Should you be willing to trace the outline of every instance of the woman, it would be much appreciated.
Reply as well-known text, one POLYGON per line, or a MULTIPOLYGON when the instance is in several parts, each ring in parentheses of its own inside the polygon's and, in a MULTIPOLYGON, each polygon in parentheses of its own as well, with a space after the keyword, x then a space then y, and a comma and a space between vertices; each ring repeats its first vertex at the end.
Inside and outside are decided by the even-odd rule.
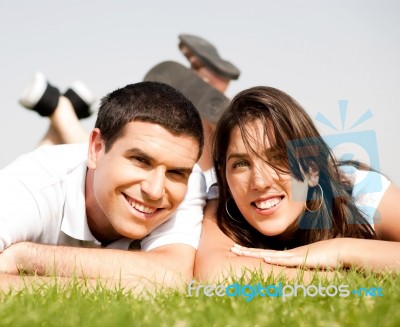
POLYGON ((396 205, 400 198, 400 191, 378 172, 357 170, 355 163, 338 164, 310 118, 298 103, 282 91, 267 87, 254 87, 238 94, 220 120, 216 130, 213 156, 218 183, 219 197, 215 213, 215 203, 210 203, 205 215, 202 238, 195 265, 195 275, 203 280, 232 270, 240 272, 244 268, 261 268, 268 273, 272 266, 260 265, 260 259, 269 264, 291 267, 303 266, 310 267, 363 267, 377 270, 385 268, 400 270, 400 228, 397 222, 400 212, 396 205), (376 184, 373 194, 354 186, 354 179, 358 180, 365 175, 376 184), (353 169, 352 180, 345 173, 353 169), (373 224, 374 218, 380 217, 380 224, 373 224), (362 212, 365 207, 373 210, 362 212))

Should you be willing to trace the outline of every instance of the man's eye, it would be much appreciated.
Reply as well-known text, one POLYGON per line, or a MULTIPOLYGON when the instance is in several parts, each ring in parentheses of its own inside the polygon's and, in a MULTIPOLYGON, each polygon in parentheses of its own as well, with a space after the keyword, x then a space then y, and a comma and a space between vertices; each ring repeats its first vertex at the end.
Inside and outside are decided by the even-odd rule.
POLYGON ((149 165, 149 161, 145 158, 138 156, 134 156, 130 158, 133 160, 139 162, 146 165, 149 165))
POLYGON ((182 171, 176 170, 170 170, 169 172, 174 175, 178 176, 182 176, 182 177, 186 176, 186 173, 182 171))
POLYGON ((248 167, 249 165, 250 164, 246 161, 242 160, 235 162, 232 167, 235 168, 248 167))
POLYGON ((171 170, 167 172, 171 175, 170 176, 172 175, 172 178, 181 180, 186 179, 188 179, 189 175, 185 172, 177 170, 171 170))

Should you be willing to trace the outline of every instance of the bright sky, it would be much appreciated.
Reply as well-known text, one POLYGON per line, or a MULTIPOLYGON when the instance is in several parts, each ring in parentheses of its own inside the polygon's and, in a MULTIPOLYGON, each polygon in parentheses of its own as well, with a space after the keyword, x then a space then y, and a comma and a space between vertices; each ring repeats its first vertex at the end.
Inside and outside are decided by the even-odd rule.
MULTIPOLYGON (((2 43, 0 54, 1 75, 0 126, 1 168, 17 156, 34 148, 48 127, 48 120, 19 106, 17 102, 19 95, 36 70, 44 72, 51 82, 64 91, 72 81, 79 79, 85 82, 98 97, 126 84, 139 81, 152 66, 163 60, 174 60, 187 65, 186 60, 178 49, 178 34, 187 33, 202 36, 217 46, 221 55, 238 66, 242 72, 240 79, 232 83, 228 91, 229 97, 245 88, 256 85, 274 86, 290 94, 302 104, 314 120, 319 112, 335 126, 337 131, 317 121, 317 125, 322 134, 344 134, 369 109, 373 117, 353 128, 351 132, 375 131, 376 146, 369 141, 365 154, 367 159, 376 147, 381 170, 400 186, 399 152, 400 84, 400 2, 396 0, 277 1, 263 0, 258 1, 216 0, 191 1, 177 0, 160 1, 50 0, 1 0, 0 5, 0 32, 2 43), (348 100, 346 120, 342 126, 338 100, 348 100)), ((350 146, 365 148, 363 134, 357 134, 349 140, 350 146)), ((89 132, 94 123, 93 117, 82 122, 89 132)))

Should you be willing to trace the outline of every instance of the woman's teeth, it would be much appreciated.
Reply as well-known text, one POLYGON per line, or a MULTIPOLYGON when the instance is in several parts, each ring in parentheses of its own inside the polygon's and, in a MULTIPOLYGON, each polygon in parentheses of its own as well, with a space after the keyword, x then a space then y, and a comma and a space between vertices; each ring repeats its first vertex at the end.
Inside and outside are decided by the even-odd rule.
POLYGON ((281 202, 281 198, 274 198, 264 201, 259 201, 255 202, 255 206, 260 209, 268 209, 275 206, 279 203, 281 202))

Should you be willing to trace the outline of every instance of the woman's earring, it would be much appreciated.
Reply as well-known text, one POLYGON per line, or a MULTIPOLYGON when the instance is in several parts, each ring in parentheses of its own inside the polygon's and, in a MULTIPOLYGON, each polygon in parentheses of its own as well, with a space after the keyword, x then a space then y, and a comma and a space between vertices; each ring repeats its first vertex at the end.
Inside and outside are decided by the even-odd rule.
POLYGON ((229 212, 228 208, 228 204, 229 200, 234 199, 230 196, 227 200, 225 204, 225 209, 228 215, 232 220, 237 221, 238 221, 237 219, 233 218, 233 217, 229 212))
POLYGON ((318 186, 320 190, 321 196, 320 204, 319 205, 316 209, 312 210, 311 210, 307 207, 307 203, 306 201, 305 206, 306 210, 310 212, 314 212, 318 211, 321 207, 323 202, 323 190, 319 183, 318 182, 318 186))

